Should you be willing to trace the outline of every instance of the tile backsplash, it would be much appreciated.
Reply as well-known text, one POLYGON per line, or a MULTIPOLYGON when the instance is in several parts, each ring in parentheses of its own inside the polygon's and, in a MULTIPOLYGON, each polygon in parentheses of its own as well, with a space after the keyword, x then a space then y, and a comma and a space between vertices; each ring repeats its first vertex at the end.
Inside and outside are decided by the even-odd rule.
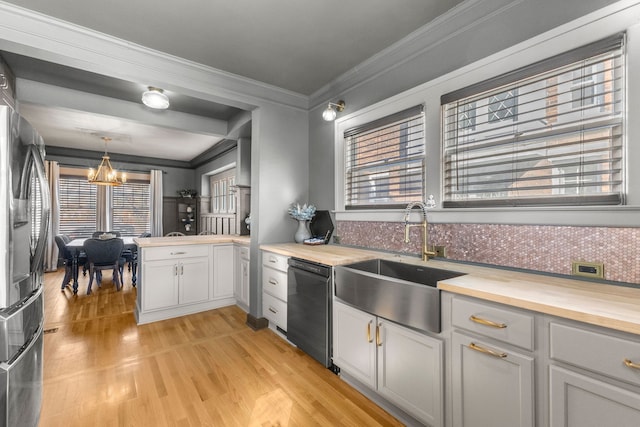
MULTIPOLYGON (((640 284, 640 228, 515 225, 485 224, 460 224, 438 223, 429 225, 429 244, 446 246, 448 259, 474 262, 567 275, 571 274, 571 262, 575 260, 604 263, 605 280, 640 284)), ((338 221, 335 235, 339 236, 341 244, 409 254, 418 256, 421 252, 422 236, 420 227, 411 227, 409 244, 404 243, 404 224, 395 222, 355 221, 338 221)))

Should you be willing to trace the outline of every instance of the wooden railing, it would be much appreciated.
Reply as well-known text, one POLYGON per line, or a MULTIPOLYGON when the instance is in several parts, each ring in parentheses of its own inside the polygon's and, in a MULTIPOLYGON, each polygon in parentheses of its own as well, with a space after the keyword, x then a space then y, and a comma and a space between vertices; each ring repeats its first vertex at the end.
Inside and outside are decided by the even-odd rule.
POLYGON ((208 213, 200 215, 200 223, 199 232, 206 231, 210 231, 216 234, 237 234, 236 227, 236 214, 214 214, 208 213))

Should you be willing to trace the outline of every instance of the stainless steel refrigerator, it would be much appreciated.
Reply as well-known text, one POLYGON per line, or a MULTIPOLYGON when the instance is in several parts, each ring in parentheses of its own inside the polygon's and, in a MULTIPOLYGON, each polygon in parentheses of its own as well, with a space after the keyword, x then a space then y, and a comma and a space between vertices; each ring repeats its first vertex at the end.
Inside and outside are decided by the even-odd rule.
POLYGON ((43 337, 43 263, 49 219, 50 201, 44 165, 44 144, 41 137, 30 124, 9 107, 0 105, 0 426, 38 426, 42 399, 43 337))

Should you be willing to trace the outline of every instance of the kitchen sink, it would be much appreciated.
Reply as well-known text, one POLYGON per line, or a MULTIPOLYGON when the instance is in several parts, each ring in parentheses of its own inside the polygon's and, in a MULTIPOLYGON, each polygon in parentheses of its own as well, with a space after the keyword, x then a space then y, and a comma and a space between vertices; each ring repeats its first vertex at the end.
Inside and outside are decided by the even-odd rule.
POLYGON ((336 297, 360 309, 403 325, 435 333, 440 332, 440 292, 436 286, 438 281, 460 276, 465 273, 382 259, 374 259, 352 264, 335 267, 335 289, 336 297))

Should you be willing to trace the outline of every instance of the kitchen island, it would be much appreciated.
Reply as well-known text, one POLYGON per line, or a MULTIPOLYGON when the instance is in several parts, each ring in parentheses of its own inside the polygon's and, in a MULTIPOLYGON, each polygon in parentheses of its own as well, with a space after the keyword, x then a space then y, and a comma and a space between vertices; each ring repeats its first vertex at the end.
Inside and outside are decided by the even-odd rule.
POLYGON ((249 236, 225 235, 135 238, 138 247, 139 279, 135 316, 138 324, 148 323, 236 304, 235 292, 236 288, 236 276, 235 272, 236 258, 236 247, 248 247, 250 241, 249 236))

